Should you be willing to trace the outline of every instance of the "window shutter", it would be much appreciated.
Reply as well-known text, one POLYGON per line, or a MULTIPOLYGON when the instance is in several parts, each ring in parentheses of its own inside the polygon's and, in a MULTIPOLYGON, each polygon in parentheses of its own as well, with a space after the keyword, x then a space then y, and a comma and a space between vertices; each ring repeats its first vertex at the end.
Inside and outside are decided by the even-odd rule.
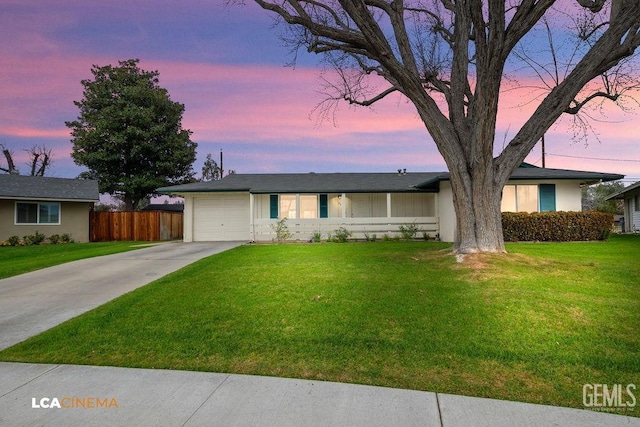
POLYGON ((539 184, 539 190, 540 212, 556 211, 556 197, 555 184, 539 184))
POLYGON ((328 195, 326 194, 320 194, 319 197, 319 208, 320 206, 319 213, 319 217, 322 218, 328 218, 328 195))
POLYGON ((278 195, 270 195, 270 218, 273 219, 277 219, 278 217, 278 195))

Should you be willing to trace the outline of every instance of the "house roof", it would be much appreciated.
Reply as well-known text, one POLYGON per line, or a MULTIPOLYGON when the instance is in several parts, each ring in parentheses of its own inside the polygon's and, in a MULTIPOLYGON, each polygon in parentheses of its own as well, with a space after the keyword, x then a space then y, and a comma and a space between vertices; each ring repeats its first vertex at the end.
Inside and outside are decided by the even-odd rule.
POLYGON ((618 192, 615 193, 605 198, 605 200, 620 199, 624 199, 628 193, 637 189, 640 188, 640 181, 624 188, 618 192))
POLYGON ((414 184, 432 179, 439 173, 408 173, 404 174, 392 173, 308 173, 306 174, 232 174, 219 181, 200 182, 161 188, 156 191, 163 193, 221 192, 246 191, 257 194, 262 194, 283 192, 296 193, 336 193, 347 192, 351 193, 364 192, 433 192, 438 191, 438 187, 416 188, 414 184))
MULTIPOLYGON (((439 192, 439 182, 450 180, 450 172, 426 172, 424 173, 318 173, 296 174, 232 174, 219 181, 200 182, 159 188, 157 192, 175 194, 205 192, 250 192, 256 194, 279 193, 337 193, 346 192, 350 193, 365 192, 439 192)), ((624 175, 595 172, 540 168, 530 165, 523 165, 512 175, 511 180, 529 180, 558 179, 577 180, 585 184, 622 179, 624 175)))
POLYGON ((90 202, 94 202, 99 200, 98 182, 93 180, 87 180, 60 178, 27 176, 8 174, 4 174, 0 176, 0 199, 27 200, 83 201, 90 202))

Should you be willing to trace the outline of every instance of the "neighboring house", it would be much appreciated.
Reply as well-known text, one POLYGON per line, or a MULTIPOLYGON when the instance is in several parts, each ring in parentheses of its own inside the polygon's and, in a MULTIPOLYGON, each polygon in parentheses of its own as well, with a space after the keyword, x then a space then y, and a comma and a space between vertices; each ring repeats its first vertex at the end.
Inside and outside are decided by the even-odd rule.
POLYGON ((624 201, 624 225, 623 230, 626 232, 640 232, 640 182, 637 182, 606 198, 606 200, 621 199, 624 201))
POLYGON ((14 235, 20 237, 33 234, 37 231, 48 237, 54 234, 69 234, 76 242, 89 242, 89 212, 95 202, 99 201, 98 181, 88 180, 70 179, 13 175, 0 175, 0 241, 5 240, 14 235))
MULTIPOLYGON (((323 238, 343 226, 358 238, 374 234, 380 239, 384 234, 397 235, 400 226, 414 223, 431 236, 438 236, 444 241, 453 241, 455 232, 455 216, 449 172, 417 173, 398 173, 318 173, 296 174, 235 174, 218 181, 202 182, 159 188, 159 193, 183 196, 185 200, 184 241, 238 240, 243 241, 271 241, 275 236, 273 227, 278 219, 285 218, 293 239, 307 240, 316 232, 322 232, 323 238)), ((593 183, 621 179, 624 175, 592 172, 540 168, 524 163, 513 175, 503 191, 502 211, 581 211, 581 186, 593 183)))

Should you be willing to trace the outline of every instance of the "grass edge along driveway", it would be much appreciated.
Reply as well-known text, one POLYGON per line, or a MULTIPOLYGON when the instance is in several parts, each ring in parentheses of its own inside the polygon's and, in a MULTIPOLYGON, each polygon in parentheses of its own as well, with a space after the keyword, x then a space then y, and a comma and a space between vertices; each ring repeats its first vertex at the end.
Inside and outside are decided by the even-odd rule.
MULTIPOLYGON (((637 255, 640 251, 639 236, 614 236, 607 242, 536 244, 508 244, 509 255, 469 256, 464 264, 456 263, 444 244, 388 242, 354 244, 262 245, 240 247, 198 262, 0 353, 0 360, 45 363, 64 363, 195 370, 279 376, 358 383, 583 408, 583 384, 640 384, 640 288, 637 255)), ((617 413, 639 416, 638 411, 619 409, 617 413)))
POLYGON ((130 251, 146 247, 151 242, 96 242, 94 243, 75 243, 52 245, 43 245, 8 247, 0 247, 0 279, 2 279, 53 266, 82 259, 130 251))

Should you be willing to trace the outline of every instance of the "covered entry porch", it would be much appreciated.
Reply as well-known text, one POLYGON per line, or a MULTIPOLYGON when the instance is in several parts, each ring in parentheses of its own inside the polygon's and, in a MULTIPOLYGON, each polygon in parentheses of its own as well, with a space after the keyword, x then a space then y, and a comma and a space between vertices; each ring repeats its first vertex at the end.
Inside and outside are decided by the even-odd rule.
POLYGON ((323 240, 343 226, 352 234, 351 238, 358 239, 372 238, 374 234, 379 238, 385 236, 394 237, 400 235, 400 227, 410 224, 414 225, 420 230, 419 237, 423 237, 423 232, 432 237, 438 236, 440 231, 438 214, 437 193, 320 193, 316 194, 292 193, 283 194, 250 194, 251 225, 250 230, 252 241, 271 241, 276 238, 275 225, 280 219, 287 218, 288 231, 292 233, 291 240, 310 240, 314 234, 321 233, 323 240))

